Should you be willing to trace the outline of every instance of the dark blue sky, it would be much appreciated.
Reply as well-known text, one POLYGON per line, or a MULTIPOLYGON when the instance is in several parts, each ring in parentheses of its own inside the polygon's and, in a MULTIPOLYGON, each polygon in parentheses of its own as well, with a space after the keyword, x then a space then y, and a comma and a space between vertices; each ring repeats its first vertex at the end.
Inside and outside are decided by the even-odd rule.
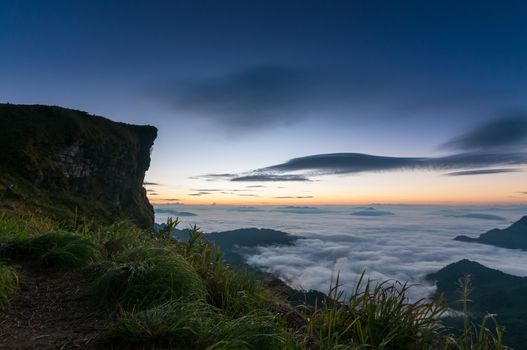
POLYGON ((524 118, 527 102, 527 3, 521 1, 239 1, 0 1, 0 98, 1 102, 55 104, 83 110, 127 122, 154 124, 161 129, 150 176, 163 181, 172 193, 184 193, 192 186, 187 177, 211 173, 239 173, 283 163, 290 159, 328 153, 362 153, 396 157, 444 157, 453 153, 444 144, 454 144, 462 135, 479 130, 489 123, 515 119, 513 124, 505 124, 503 134, 506 139, 511 125, 518 131, 510 143, 524 146, 524 118), (175 159, 188 165, 184 172, 172 165, 175 159))

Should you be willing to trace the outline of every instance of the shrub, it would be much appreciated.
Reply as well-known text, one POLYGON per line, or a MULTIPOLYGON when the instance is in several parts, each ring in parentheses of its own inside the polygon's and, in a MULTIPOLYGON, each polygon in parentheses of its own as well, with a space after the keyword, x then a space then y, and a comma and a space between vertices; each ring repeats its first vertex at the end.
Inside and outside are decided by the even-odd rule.
POLYGON ((0 263, 0 310, 5 309, 9 304, 12 297, 15 293, 18 285, 18 277, 15 271, 9 267, 0 263))
POLYGON ((126 251, 119 256, 116 263, 111 266, 94 282, 90 293, 99 301, 103 303, 117 302, 127 309, 137 307, 141 308, 176 298, 183 298, 187 300, 201 300, 205 298, 206 291, 201 279, 194 269, 183 257, 165 248, 141 247, 126 251))
POLYGON ((88 265, 96 261, 100 258, 100 251, 97 245, 78 235, 66 232, 50 232, 38 236, 18 238, 9 241, 0 251, 1 256, 15 260, 26 259, 34 260, 45 266, 67 267, 80 267, 88 265))

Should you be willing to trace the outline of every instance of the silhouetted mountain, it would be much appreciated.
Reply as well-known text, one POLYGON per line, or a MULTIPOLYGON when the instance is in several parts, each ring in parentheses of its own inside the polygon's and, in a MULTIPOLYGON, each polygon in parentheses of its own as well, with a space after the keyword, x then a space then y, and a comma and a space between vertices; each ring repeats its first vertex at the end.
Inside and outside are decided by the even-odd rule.
POLYGON ((477 238, 473 238, 463 235, 455 237, 455 240, 467 242, 474 242, 497 246, 506 248, 527 250, 527 216, 521 217, 521 219, 505 229, 493 229, 481 235, 477 238))
POLYGON ((174 209, 166 208, 154 207, 154 209, 155 213, 164 214, 168 214, 177 217, 182 217, 197 216, 197 214, 189 212, 183 211, 178 211, 174 209))
MULTIPOLYGON (((285 245, 292 245, 299 237, 291 235, 287 233, 270 229, 250 228, 244 228, 229 231, 215 232, 204 235, 204 239, 215 244, 222 252, 226 261, 235 265, 245 266, 244 254, 248 254, 258 246, 285 245)), ((189 229, 175 229, 172 234, 181 241, 187 241, 189 229)), ((164 224, 156 225, 159 229, 164 224)))
POLYGON ((444 294, 447 302, 456 310, 462 310, 461 295, 458 281, 466 275, 470 276, 472 286, 470 296, 469 311, 474 314, 476 319, 487 313, 497 314, 498 321, 507 328, 505 339, 507 344, 518 349, 522 348, 523 344, 527 344, 527 335, 524 331, 527 327, 527 318, 525 318, 527 307, 527 277, 519 277, 507 274, 484 266, 476 262, 464 259, 443 268, 437 272, 426 276, 430 280, 436 281, 437 290, 436 295, 444 294))

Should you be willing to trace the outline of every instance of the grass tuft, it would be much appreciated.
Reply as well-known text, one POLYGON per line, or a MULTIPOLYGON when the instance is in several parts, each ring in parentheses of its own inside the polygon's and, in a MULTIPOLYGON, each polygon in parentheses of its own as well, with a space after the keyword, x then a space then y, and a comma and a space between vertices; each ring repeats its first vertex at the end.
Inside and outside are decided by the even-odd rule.
POLYGON ((235 319, 231 319, 222 314, 220 310, 202 302, 185 303, 180 300, 174 300, 145 311, 125 314, 106 334, 105 341, 121 348, 129 348, 133 346, 163 347, 183 349, 208 349, 212 350, 243 349, 259 349, 280 350, 293 348, 293 343, 291 339, 276 323, 271 316, 254 314, 235 319))
POLYGON ((3 310, 9 306, 11 299, 16 292, 18 285, 18 277, 15 271, 11 268, 7 266, 0 263, 0 310, 3 310))
POLYGON ((108 268, 93 284, 90 293, 99 302, 108 304, 117 302, 127 309, 146 307, 158 303, 177 298, 183 298, 187 300, 205 300, 206 291, 202 280, 190 264, 181 256, 165 248, 147 247, 141 247, 126 251, 117 258, 117 262, 108 268))
POLYGON ((66 268, 86 266, 100 259, 100 251, 97 245, 86 239, 76 234, 65 232, 50 232, 44 234, 32 237, 28 237, 16 238, 6 243, 0 250, 0 256, 15 260, 33 260, 44 266, 49 266, 66 268))

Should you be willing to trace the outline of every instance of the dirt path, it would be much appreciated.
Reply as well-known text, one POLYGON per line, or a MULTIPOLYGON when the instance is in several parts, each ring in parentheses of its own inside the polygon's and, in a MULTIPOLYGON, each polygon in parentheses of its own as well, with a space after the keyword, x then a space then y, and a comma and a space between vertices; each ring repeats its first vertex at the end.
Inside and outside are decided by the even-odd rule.
POLYGON ((110 321, 110 315, 103 310, 95 308, 91 302, 82 296, 89 284, 90 280, 89 273, 78 271, 65 272, 43 271, 33 271, 29 269, 19 269, 20 282, 19 289, 9 309, 4 313, 0 313, 0 349, 96 349, 96 336, 104 330, 110 321))

